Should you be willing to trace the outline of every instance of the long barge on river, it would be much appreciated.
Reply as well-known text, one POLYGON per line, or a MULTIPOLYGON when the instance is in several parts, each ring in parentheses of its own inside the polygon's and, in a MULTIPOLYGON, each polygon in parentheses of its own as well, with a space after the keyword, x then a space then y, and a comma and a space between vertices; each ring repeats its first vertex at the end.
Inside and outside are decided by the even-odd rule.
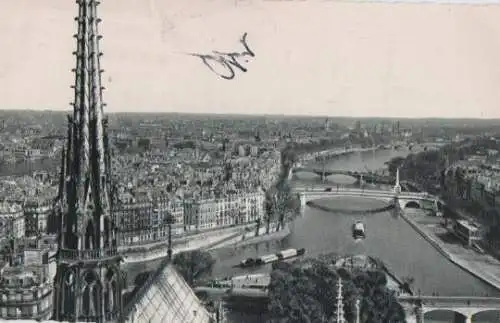
POLYGON ((264 265, 289 259, 304 255, 306 253, 304 248, 297 249, 291 248, 289 249, 283 250, 275 254, 271 254, 263 256, 256 258, 248 258, 240 262, 236 267, 247 268, 251 267, 255 267, 264 265))

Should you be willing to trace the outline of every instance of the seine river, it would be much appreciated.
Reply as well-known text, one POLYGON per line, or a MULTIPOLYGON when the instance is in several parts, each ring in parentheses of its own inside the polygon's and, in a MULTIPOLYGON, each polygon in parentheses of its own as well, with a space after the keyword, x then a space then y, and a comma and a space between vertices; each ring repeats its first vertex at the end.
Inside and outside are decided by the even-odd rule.
MULTIPOLYGON (((414 278, 414 290, 426 295, 437 293, 441 296, 500 296, 500 292, 456 266, 444 258, 402 219, 394 217, 391 213, 387 212, 370 215, 363 218, 367 231, 367 236, 363 243, 355 243, 351 236, 351 226, 355 220, 360 219, 360 215, 332 213, 306 207, 303 215, 293 222, 291 235, 281 242, 269 242, 254 246, 243 247, 238 249, 231 248, 215 251, 218 261, 214 269, 214 276, 219 277, 250 272, 231 267, 247 257, 254 257, 276 252, 286 248, 306 248, 308 257, 324 253, 335 252, 341 254, 364 254, 382 259, 398 277, 410 276, 414 278)), ((339 170, 375 170, 385 167, 383 163, 393 157, 407 155, 408 151, 381 150, 381 151, 352 154, 330 162, 329 168, 339 170)), ((367 210, 374 205, 379 206, 381 201, 356 198, 342 198, 336 197, 320 203, 334 204, 338 210, 340 204, 347 208, 355 203, 357 208, 366 205, 367 210)), ((299 173, 294 180, 295 184, 301 185, 320 182, 315 174, 299 173)), ((233 313, 231 321, 238 322, 251 322, 263 319, 233 313)), ((434 317, 427 317, 426 322, 452 322, 448 314, 434 317)), ((348 184, 353 179, 337 176, 328 180, 333 183, 348 184)), ((254 272, 269 272, 270 268, 260 268, 254 272)), ((488 322, 491 320, 482 320, 479 322, 488 322)))

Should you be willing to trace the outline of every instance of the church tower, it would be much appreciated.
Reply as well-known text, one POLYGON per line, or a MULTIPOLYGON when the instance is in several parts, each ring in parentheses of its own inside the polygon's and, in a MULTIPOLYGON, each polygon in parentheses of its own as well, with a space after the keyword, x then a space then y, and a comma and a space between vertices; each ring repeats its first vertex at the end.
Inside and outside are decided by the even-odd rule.
POLYGON ((117 231, 116 222, 111 213, 110 160, 107 132, 107 120, 103 115, 101 76, 99 41, 98 25, 100 21, 97 15, 98 0, 77 0, 78 14, 75 20, 78 26, 77 33, 74 37, 76 41, 76 49, 74 53, 76 60, 74 92, 73 114, 68 117, 68 131, 67 146, 63 151, 60 188, 58 205, 60 214, 59 235, 59 242, 57 258, 57 271, 54 284, 54 319, 61 321, 79 321, 106 322, 117 321, 122 311, 122 290, 125 282, 120 269, 121 258, 117 251, 117 231))

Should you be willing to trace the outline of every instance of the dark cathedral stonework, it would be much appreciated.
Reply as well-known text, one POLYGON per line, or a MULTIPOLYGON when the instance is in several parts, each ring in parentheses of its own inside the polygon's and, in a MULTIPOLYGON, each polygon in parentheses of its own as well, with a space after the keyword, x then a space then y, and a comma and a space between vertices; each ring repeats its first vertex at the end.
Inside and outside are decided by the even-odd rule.
POLYGON ((73 115, 68 117, 68 134, 67 147, 63 150, 58 208, 60 212, 58 261, 54 287, 54 319, 61 321, 76 321, 109 322, 119 321, 123 306, 122 301, 122 292, 124 288, 124 279, 120 267, 122 259, 117 250, 118 232, 111 210, 112 202, 110 179, 110 158, 107 139, 107 123, 103 115, 102 95, 99 42, 97 10, 98 2, 93 0, 78 0, 78 15, 75 19, 78 25, 78 31, 75 36, 77 47, 74 53, 76 60, 73 111, 73 115))

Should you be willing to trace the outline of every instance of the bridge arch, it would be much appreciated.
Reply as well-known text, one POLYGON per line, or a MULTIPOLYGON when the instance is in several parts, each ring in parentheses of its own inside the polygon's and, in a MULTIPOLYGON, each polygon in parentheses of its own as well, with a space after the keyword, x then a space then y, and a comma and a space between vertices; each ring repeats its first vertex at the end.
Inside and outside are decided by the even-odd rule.
POLYGON ((500 322, 500 309, 485 309, 487 310, 482 310, 475 313, 471 316, 471 322, 500 322))
POLYGON ((404 201, 404 208, 413 208, 420 209, 421 207, 421 206, 420 202, 414 200, 410 200, 408 201, 404 201))
POLYGON ((364 195, 357 193, 345 192, 341 192, 337 193, 329 193, 325 192, 306 194, 300 194, 303 203, 305 204, 312 201, 323 199, 327 199, 332 198, 332 199, 346 197, 359 197, 387 202, 391 202, 391 196, 386 196, 370 195, 368 194, 364 195))
POLYGON ((444 320, 450 322, 465 323, 467 318, 465 314, 453 309, 429 309, 431 310, 424 311, 423 317, 423 321, 425 322, 431 320, 444 320))
POLYGON ((350 171, 334 170, 326 170, 311 168, 312 169, 306 168, 294 168, 296 169, 291 169, 291 175, 299 173, 308 173, 313 174, 321 178, 323 178, 323 176, 328 177, 334 175, 339 175, 344 176, 353 180, 353 184, 355 181, 359 181, 363 173, 354 172, 350 171))
MULTIPOLYGON (((393 191, 379 190, 347 188, 332 188, 330 191, 323 186, 318 188, 310 187, 305 187, 295 188, 295 190, 298 194, 300 198, 302 207, 306 206, 308 202, 320 199, 334 197, 360 197, 384 201, 389 203, 394 200, 395 196, 393 191)), ((401 209, 414 207, 422 209, 424 200, 426 201, 434 198, 426 195, 428 194, 416 193, 407 193, 405 194, 400 194, 397 198, 399 205, 401 209)))
MULTIPOLYGON (((331 190, 327 190, 323 187, 319 188, 300 188, 295 190, 301 197, 305 199, 305 202, 318 199, 332 197, 350 196, 355 197, 362 197, 379 199, 384 200, 394 200, 394 193, 390 191, 380 190, 369 190, 350 188, 331 188, 331 190)), ((430 198, 424 197, 417 193, 416 196, 412 195, 400 195, 398 199, 402 208, 410 202, 415 202, 420 208, 422 205, 421 200, 430 198)))

